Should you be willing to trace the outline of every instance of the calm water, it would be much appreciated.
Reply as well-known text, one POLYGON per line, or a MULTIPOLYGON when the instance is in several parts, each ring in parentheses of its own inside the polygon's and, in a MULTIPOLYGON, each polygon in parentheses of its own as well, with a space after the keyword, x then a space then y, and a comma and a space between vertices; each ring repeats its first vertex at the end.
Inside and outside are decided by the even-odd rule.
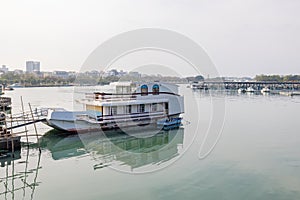
MULTIPOLYGON (((159 133, 154 136, 150 135, 146 132, 129 135, 113 132, 103 135, 92 133, 81 136, 75 135, 62 135, 42 124, 38 124, 38 132, 44 135, 40 140, 41 150, 40 154, 35 143, 31 144, 29 149, 24 146, 20 152, 16 152, 15 160, 1 160, 0 175, 0 199, 34 199, 38 200, 57 199, 161 199, 265 199, 300 199, 300 138, 299 134, 300 126, 299 116, 300 110, 300 97, 247 95, 194 92, 182 85, 181 93, 185 95, 185 120, 183 128, 159 133), (212 152, 209 151, 217 140, 216 145, 212 152), (210 152, 206 157, 201 157, 210 152)), ((6 96, 13 96, 14 112, 20 112, 20 96, 23 96, 26 107, 29 101, 33 107, 63 107, 70 110, 74 108, 73 101, 73 88, 21 88, 6 92, 6 96)), ((34 133, 33 126, 29 126, 30 132, 34 133)), ((35 138, 31 138, 30 142, 35 142, 35 138)))

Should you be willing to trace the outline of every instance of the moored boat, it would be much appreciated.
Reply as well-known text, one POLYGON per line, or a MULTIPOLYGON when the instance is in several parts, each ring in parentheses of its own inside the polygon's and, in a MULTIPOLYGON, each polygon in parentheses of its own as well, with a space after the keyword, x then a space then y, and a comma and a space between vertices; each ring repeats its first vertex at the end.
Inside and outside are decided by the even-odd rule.
POLYGON ((148 128, 156 126, 157 121, 179 117, 184 110, 183 96, 178 95, 178 86, 173 84, 153 82, 155 83, 121 83, 123 82, 115 84, 115 93, 96 92, 91 94, 86 94, 87 97, 78 101, 85 107, 85 110, 77 112, 73 111, 68 111, 61 109, 49 109, 47 117, 47 124, 52 127, 58 129, 71 132, 103 130, 116 129, 133 128, 144 127, 148 128))
POLYGON ((15 84, 12 84, 8 87, 13 88, 20 88, 24 86, 18 83, 13 83, 15 84))
POLYGON ((268 87, 264 87, 261 91, 261 93, 270 93, 270 89, 268 87))
POLYGON ((246 92, 253 93, 255 92, 254 88, 250 86, 250 88, 249 86, 246 90, 246 92))
POLYGON ((190 88, 191 88, 195 90, 208 90, 208 88, 207 84, 206 84, 203 82, 193 82, 192 84, 191 82, 190 88))
POLYGON ((10 91, 14 90, 14 88, 10 86, 7 86, 3 88, 5 89, 3 90, 10 91))
POLYGON ((246 91, 246 89, 244 88, 239 88, 238 91, 238 93, 242 94, 240 93, 245 93, 246 91))

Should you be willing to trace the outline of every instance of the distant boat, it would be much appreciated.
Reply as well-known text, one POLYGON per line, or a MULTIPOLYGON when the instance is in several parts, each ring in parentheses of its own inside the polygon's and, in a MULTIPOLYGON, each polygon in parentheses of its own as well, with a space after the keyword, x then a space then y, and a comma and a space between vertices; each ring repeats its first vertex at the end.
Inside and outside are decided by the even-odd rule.
POLYGON ((254 88, 250 86, 250 87, 247 88, 246 92, 253 93, 255 92, 254 88))
POLYGON ((190 89, 191 88, 195 90, 208 90, 208 88, 207 84, 206 84, 203 82, 194 82, 190 85, 190 89))
POLYGON ((245 93, 246 91, 246 89, 244 88, 239 88, 238 91, 238 93, 242 94, 240 93, 245 93))
POLYGON ((264 87, 261 91, 261 93, 270 93, 270 89, 268 87, 264 87))
POLYGON ((18 83, 13 83, 15 84, 12 84, 8 87, 13 88, 19 88, 24 87, 22 85, 18 83))
POLYGON ((198 89, 199 87, 199 83, 197 82, 193 82, 190 86, 190 88, 194 89, 198 89))
POLYGON ((4 90, 9 91, 14 90, 14 88, 10 86, 6 86, 5 88, 4 86, 4 90))

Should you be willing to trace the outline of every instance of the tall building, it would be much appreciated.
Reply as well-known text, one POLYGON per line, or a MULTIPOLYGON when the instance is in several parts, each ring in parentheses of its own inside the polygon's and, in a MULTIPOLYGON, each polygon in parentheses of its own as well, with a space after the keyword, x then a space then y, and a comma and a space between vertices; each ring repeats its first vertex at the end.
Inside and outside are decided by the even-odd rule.
POLYGON ((7 73, 8 71, 8 69, 6 65, 2 65, 2 68, 0 68, 0 71, 4 73, 7 73))
POLYGON ((36 61, 26 61, 26 71, 27 73, 40 72, 40 62, 36 61))

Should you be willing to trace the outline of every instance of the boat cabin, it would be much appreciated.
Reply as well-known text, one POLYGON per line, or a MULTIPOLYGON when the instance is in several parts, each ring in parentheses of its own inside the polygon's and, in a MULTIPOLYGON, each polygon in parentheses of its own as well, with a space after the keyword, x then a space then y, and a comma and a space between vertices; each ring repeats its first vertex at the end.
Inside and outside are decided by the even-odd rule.
POLYGON ((85 106, 85 108, 90 117, 96 118, 100 120, 113 117, 113 118, 132 117, 138 117, 143 116, 147 113, 147 116, 167 116, 178 115, 184 112, 183 101, 183 97, 178 94, 178 86, 173 84, 155 82, 153 83, 137 83, 125 82, 123 83, 116 83, 112 84, 115 88, 115 93, 105 93, 97 92, 91 95, 88 95, 89 98, 86 99, 82 102, 85 106))

